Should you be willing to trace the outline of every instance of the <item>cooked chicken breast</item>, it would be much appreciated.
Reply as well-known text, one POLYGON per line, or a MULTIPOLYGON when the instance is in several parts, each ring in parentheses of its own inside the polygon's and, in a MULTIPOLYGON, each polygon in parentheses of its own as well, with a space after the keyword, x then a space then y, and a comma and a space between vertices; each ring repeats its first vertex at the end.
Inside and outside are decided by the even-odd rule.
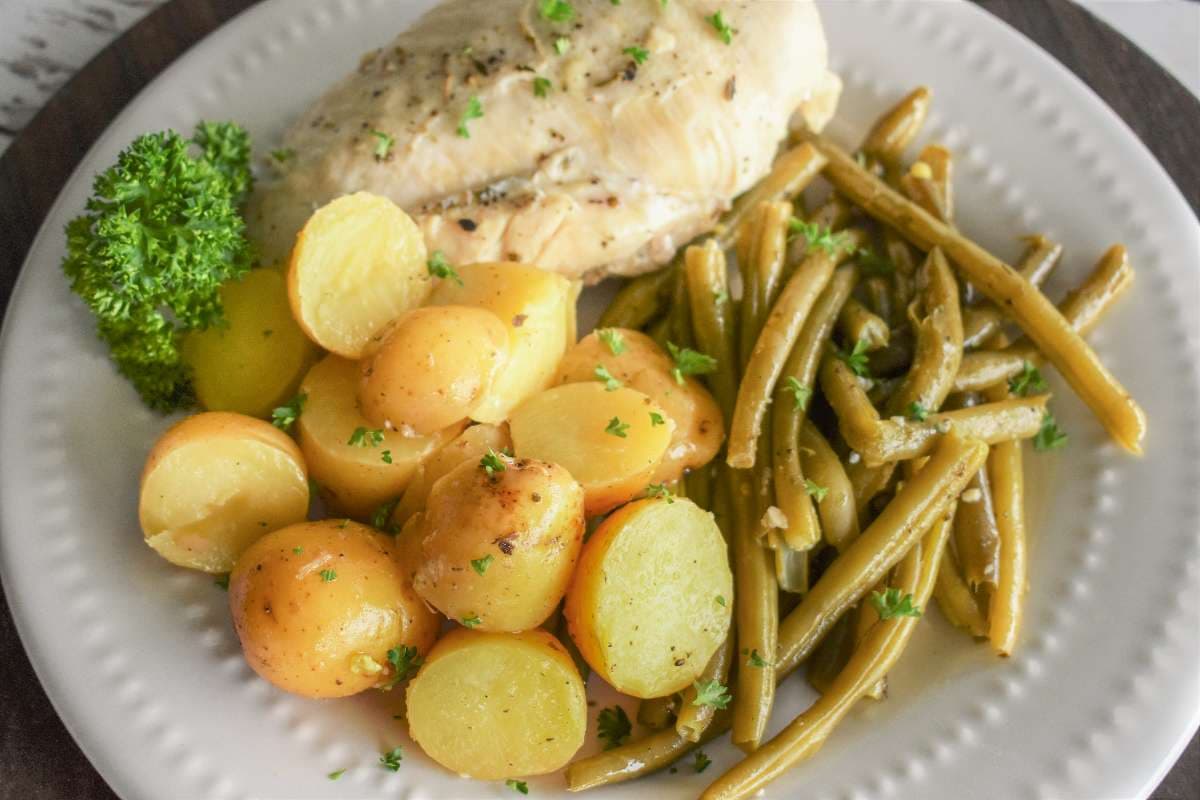
POLYGON ((679 246, 711 227, 732 199, 766 174, 795 112, 811 127, 820 129, 833 111, 841 83, 828 71, 826 42, 816 8, 809 0, 670 0, 547 2, 543 0, 444 0, 389 46, 366 55, 357 71, 333 88, 295 123, 282 144, 291 153, 276 179, 261 182, 248 210, 250 229, 266 260, 285 259, 297 232, 314 208, 345 193, 363 189, 390 197, 419 221, 430 250, 442 250, 451 263, 514 259, 592 281, 607 274, 635 275, 665 262, 679 246))

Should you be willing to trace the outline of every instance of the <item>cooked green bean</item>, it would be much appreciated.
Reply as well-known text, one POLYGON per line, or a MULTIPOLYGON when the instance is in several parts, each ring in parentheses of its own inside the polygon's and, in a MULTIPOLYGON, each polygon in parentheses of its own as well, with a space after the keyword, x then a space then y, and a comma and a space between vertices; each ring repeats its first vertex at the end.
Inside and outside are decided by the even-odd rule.
POLYGON ((808 476, 816 485, 818 493, 823 495, 816 504, 822 533, 826 542, 841 552, 859 535, 859 525, 854 488, 839 458, 825 438, 811 422, 806 419, 798 437, 800 457, 804 475, 808 476))
POLYGON ((990 481, 987 466, 974 476, 960 499, 954 523, 953 535, 961 571, 972 590, 982 584, 995 584, 999 549, 999 537, 990 481))
POLYGON ((931 101, 931 93, 927 87, 921 86, 912 91, 881 116, 868 132, 860 149, 867 156, 878 160, 886 166, 896 162, 919 132, 928 114, 931 101))
POLYGON ((717 370, 706 377, 726 421, 731 418, 737 383, 737 367, 734 357, 734 328, 732 320, 730 295, 728 290, 726 257, 714 239, 709 239, 704 244, 688 247, 685 256, 685 267, 694 333, 699 349, 717 360, 717 370))
POLYGON ((890 338, 890 329, 888 323, 856 299, 850 298, 843 307, 838 320, 838 329, 845 340, 853 342, 865 341, 868 349, 873 351, 887 346, 890 338))
POLYGON ((964 354, 954 381, 953 392, 958 393, 978 392, 1006 381, 1020 373, 1027 362, 1026 358, 1019 354, 1006 351, 981 350, 964 354))
POLYGON ((826 400, 836 413, 841 433, 848 445, 861 454, 860 446, 872 444, 876 438, 880 420, 879 415, 857 377, 842 360, 832 355, 827 355, 823 360, 820 373, 820 383, 826 400))
POLYGON ((920 268, 918 283, 922 286, 919 304, 925 317, 915 320, 916 342, 913 360, 908 373, 888 404, 888 415, 917 415, 938 410, 951 390, 961 362, 963 341, 963 331, 960 313, 958 285, 941 250, 934 247, 920 268))
POLYGON ((1081 335, 1088 334, 1111 305, 1132 283, 1133 273, 1125 246, 1117 244, 1106 251, 1083 284, 1068 294, 1060 306, 1062 314, 1081 335))
POLYGON ((678 695, 673 694, 665 697, 651 698, 640 700, 636 717, 640 724, 654 730, 662 730, 672 726, 679 708, 680 699, 678 695))
POLYGON ((850 607, 861 600, 872 587, 948 509, 974 472, 983 464, 988 452, 986 445, 976 440, 963 439, 951 434, 942 438, 925 466, 906 482, 880 514, 825 571, 799 606, 784 619, 780 626, 777 665, 786 672, 804 660, 836 620, 850 607))
POLYGON ((993 446, 987 467, 992 478, 999 541, 999 557, 997 563, 996 585, 990 596, 988 616, 989 622, 989 639, 994 650, 1001 656, 1010 656, 1016 645, 1022 623, 1024 594, 1026 589, 1027 557, 1024 510, 1024 485, 1021 442, 1006 442, 993 446))
POLYGON ((751 189, 736 199, 732 207, 715 229, 717 241, 722 250, 731 247, 740 234, 741 227, 751 216, 760 203, 789 199, 801 193, 824 168, 825 158, 809 143, 801 143, 786 152, 776 159, 770 173, 751 189))
MULTIPOLYGON (((682 705, 675 718, 675 732, 688 741, 697 742, 713 722, 718 712, 712 705, 695 705, 696 691, 694 684, 682 693, 682 705)), ((697 683, 704 685, 714 680, 725 686, 735 657, 736 647, 736 638, 731 634, 710 659, 697 683)))
POLYGON ((941 145, 932 144, 923 148, 914 164, 899 180, 900 187, 907 196, 931 214, 949 224, 953 218, 953 201, 952 178, 953 164, 951 152, 941 145))
MULTIPOLYGON (((854 636, 854 649, 860 647, 868 636, 869 632, 880 620, 879 614, 870 602, 864 600, 858 604, 854 614, 855 623, 854 636)), ((887 686, 887 678, 884 674, 879 680, 865 691, 863 697, 880 701, 886 696, 887 686)), ((885 574, 872 589, 872 594, 877 592, 881 594, 885 592, 889 585, 889 575, 885 574)))
POLYGON ((858 459, 850 462, 847 468, 847 475, 850 481, 854 492, 856 512, 860 520, 864 520, 867 515, 871 501, 888 487, 892 479, 896 466, 895 462, 872 466, 867 466, 858 454, 854 454, 858 459))
POLYGON ((858 614, 852 611, 843 615, 824 637, 806 663, 806 677, 811 686, 819 692, 824 693, 828 691, 837 675, 844 667, 853 652, 856 642, 855 634, 858 614))
POLYGON ((787 250, 788 223, 792 216, 790 203, 778 202, 761 204, 757 217, 748 227, 745 245, 739 242, 739 268, 742 272, 744 283, 742 317, 740 321, 739 362, 745 370, 763 324, 778 292, 787 250))
POLYGON ((968 348, 977 348, 983 346, 989 339, 1000 331, 1004 323, 1005 317, 995 305, 987 304, 986 305, 970 306, 963 310, 964 346, 968 348))
POLYGON ((681 257, 673 270, 674 274, 672 279, 671 288, 670 304, 667 313, 670 320, 670 341, 681 347, 693 347, 695 343, 691 318, 686 272, 683 266, 681 257))
POLYGON ((934 593, 934 597, 947 620, 976 638, 986 638, 988 634, 988 624, 972 592, 959 572, 948 548, 943 554, 939 568, 934 593))
MULTIPOLYGON (((873 276, 862 281, 862 290, 866 299, 867 307, 877 316, 886 322, 890 326, 893 322, 894 313, 893 300, 888 282, 882 276, 873 276)), ((889 343, 891 337, 889 329, 889 343)))
POLYGON ((672 269, 668 267, 633 279, 624 285, 603 313, 596 327, 620 327, 632 329, 640 329, 657 316, 664 309, 664 297, 672 279, 672 269))
POLYGON ((1146 427, 1144 412, 1048 299, 1009 266, 891 189, 834 145, 821 141, 817 144, 830 161, 825 172, 836 188, 869 213, 897 230, 919 247, 930 248, 940 246, 963 274, 997 305, 1008 310, 1021 328, 1042 351, 1102 423, 1116 441, 1132 454, 1141 454, 1146 427))

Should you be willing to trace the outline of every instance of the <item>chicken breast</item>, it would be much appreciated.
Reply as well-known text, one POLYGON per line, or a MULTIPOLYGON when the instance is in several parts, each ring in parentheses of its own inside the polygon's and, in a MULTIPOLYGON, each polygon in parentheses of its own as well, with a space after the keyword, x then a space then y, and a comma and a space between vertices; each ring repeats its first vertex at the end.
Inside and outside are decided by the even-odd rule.
POLYGON ((632 275, 665 263, 679 246, 711 227, 732 199, 766 174, 795 112, 818 130, 832 113, 841 84, 827 68, 827 47, 817 10, 810 0, 730 2, 726 0, 627 0, 616 6, 609 0, 444 0, 387 47, 365 55, 358 70, 329 91, 292 126, 282 145, 292 153, 276 178, 260 182, 247 214, 251 232, 266 260, 286 259, 295 235, 314 208, 344 193, 365 190, 390 197, 417 219, 431 251, 442 250, 451 264, 512 259, 593 281, 607 274, 632 275))

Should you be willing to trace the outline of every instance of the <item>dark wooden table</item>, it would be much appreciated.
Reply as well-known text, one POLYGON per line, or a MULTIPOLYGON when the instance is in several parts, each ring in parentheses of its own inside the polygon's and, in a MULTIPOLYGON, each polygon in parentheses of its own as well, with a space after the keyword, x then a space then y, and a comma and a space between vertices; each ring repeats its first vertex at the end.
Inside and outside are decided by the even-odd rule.
MULTIPOLYGON (((104 51, 55 96, 0 159, 0 308, 5 307, 24 257, 44 217, 71 171, 111 120, 143 86, 185 50, 255 0, 174 0, 150 15, 104 51)), ((1200 130, 1200 102, 1143 52, 1087 12, 1063 0, 981 0, 983 6, 1033 39, 1088 83, 1133 128, 1179 185, 1194 211, 1200 208, 1200 163, 1196 151, 1196 132, 1200 130)), ((16 634, 5 600, 0 596, 0 800, 101 800, 115 797, 72 740, 37 681, 16 634)), ((1194 739, 1176 766, 1153 795, 1153 800, 1192 800, 1200 795, 1200 744, 1194 739)))

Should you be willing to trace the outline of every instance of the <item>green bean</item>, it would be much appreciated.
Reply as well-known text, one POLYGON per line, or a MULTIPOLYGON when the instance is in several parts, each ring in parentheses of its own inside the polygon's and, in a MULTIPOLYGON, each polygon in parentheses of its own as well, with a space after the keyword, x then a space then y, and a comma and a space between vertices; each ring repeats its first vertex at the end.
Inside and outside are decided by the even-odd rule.
MULTIPOLYGON (((740 361, 744 372, 748 370, 748 365, 760 331, 775 300, 783 270, 787 248, 788 223, 792 216, 790 203, 777 202, 762 204, 757 227, 751 227, 752 237, 743 248, 748 262, 743 270, 748 289, 743 293, 743 303, 750 299, 750 305, 743 307, 739 345, 740 361)), ((739 250, 739 262, 742 256, 739 250)))
POLYGON ((1125 247, 1118 244, 1106 251, 1083 284, 1068 294, 1060 306, 1062 314, 1081 335, 1087 335, 1116 300, 1132 284, 1133 274, 1125 247))
POLYGON ((717 360, 717 371, 706 377, 724 417, 729 420, 732 414, 738 376, 733 347, 734 335, 727 279, 725 254, 712 238, 701 245, 688 247, 685 256, 685 267, 694 333, 699 349, 717 360))
POLYGON ((877 350, 888 345, 890 337, 890 329, 888 323, 856 299, 850 298, 843 307, 838 320, 838 329, 845 340, 852 342, 864 341, 869 350, 877 350))
POLYGON ((822 362, 820 377, 821 386, 825 398, 836 414, 842 436, 852 449, 862 453, 861 446, 874 445, 880 421, 879 415, 856 376, 844 362, 833 355, 827 355, 822 362))
POLYGON ((672 278, 672 269, 666 268, 632 279, 624 285, 603 313, 596 327, 620 327, 632 329, 640 329, 653 319, 662 311, 664 304, 664 294, 672 278))
POLYGON ((951 152, 942 145, 927 145, 920 153, 916 162, 899 180, 900 187, 907 196, 931 214, 949 224, 953 218, 953 203, 952 178, 953 164, 951 152))
POLYGON ((880 514, 827 569, 798 607, 785 618, 780 626, 777 665, 786 672, 801 663, 837 619, 850 607, 861 600, 871 588, 947 510, 973 474, 983 463, 988 451, 982 441, 962 439, 951 434, 942 438, 926 465, 906 482, 880 514))
POLYGON ((681 260, 673 270, 674 276, 672 280, 670 306, 668 310, 668 314, 670 321, 670 333, 671 341, 681 347, 691 348, 695 344, 692 325, 686 273, 681 260))
MULTIPOLYGON (((889 286, 886 280, 880 276, 873 276, 864 280, 861 285, 866 301, 867 307, 876 315, 887 323, 890 327, 894 320, 894 309, 889 286)), ((888 339, 890 343, 890 329, 888 339)))
POLYGON ((867 157, 876 159, 885 165, 891 165, 898 161, 904 151, 920 131, 928 114, 931 100, 931 93, 927 87, 921 86, 912 91, 877 120, 870 130, 862 143, 861 150, 867 157))
POLYGON ((821 141, 817 144, 830 161, 825 173, 838 190, 885 224, 895 226, 899 232, 920 248, 941 247, 962 273, 996 304, 1007 311, 1059 371, 1119 444, 1132 454, 1141 454, 1146 427, 1145 413, 1051 303, 1012 268, 888 187, 860 166, 848 155, 828 142, 821 141))
POLYGON ((888 487, 892 480, 895 471, 896 463, 892 462, 868 467, 859 455, 857 460, 851 461, 847 468, 847 474, 854 492, 856 512, 860 520, 864 520, 868 513, 871 501, 888 487))
POLYGON ((639 704, 637 714, 637 721, 642 725, 654 730, 661 730, 671 727, 679 707, 679 695, 672 694, 665 697, 642 699, 639 704))
MULTIPOLYGON (((683 691, 682 704, 675 721, 675 730, 678 735, 690 741, 697 742, 712 723, 717 713, 717 709, 710 705, 698 705, 694 702, 697 694, 694 684, 683 691)), ((725 686, 735 657, 736 641, 732 631, 711 658, 696 683, 703 685, 715 681, 725 686)))
POLYGON ((810 143, 802 143, 786 152, 776 159, 770 173, 751 189, 736 199, 731 209, 716 227, 716 238, 721 249, 728 249, 737 239, 741 228, 761 203, 788 199, 800 194, 825 166, 825 158, 810 143))
POLYGON ((937 576, 937 580, 934 591, 934 597, 947 620, 976 638, 986 638, 988 634, 988 625, 972 592, 959 572, 948 547, 942 557, 937 576))
POLYGON ((824 693, 828 691, 837 675, 844 667, 853 652, 856 642, 855 634, 857 622, 856 610, 843 615, 824 637, 808 660, 806 667, 806 677, 811 686, 819 692, 824 693))
POLYGON ((953 392, 958 393, 978 392, 984 389, 1004 382, 1021 373, 1028 360, 1017 352, 981 350, 964 354, 954 381, 953 392))
MULTIPOLYGON (((831 196, 809 216, 808 221, 818 228, 832 231, 839 230, 847 225, 853 215, 853 209, 844 199, 835 194, 831 196)), ((791 264, 798 264, 804 260, 810 250, 810 244, 804 235, 795 235, 788 240, 787 261, 791 264)))
POLYGON ((815 504, 820 521, 820 529, 826 542, 841 552, 859 535, 859 523, 853 486, 834 450, 811 421, 805 420, 798 438, 803 474, 808 476, 825 495, 815 504))
POLYGON ((988 465, 993 484, 993 490, 999 539, 999 553, 995 581, 996 585, 990 596, 988 616, 989 620, 989 637, 992 647, 1000 655, 1009 657, 1015 648, 1022 624, 1024 595, 1026 589, 1027 557, 1024 511, 1024 483, 1021 446, 1019 442, 1006 442, 993 446, 988 465))
POLYGON ((955 518, 953 534, 958 560, 967 583, 973 589, 985 583, 995 584, 999 551, 999 537, 988 471, 986 466, 975 475, 960 501, 955 518))
POLYGON ((645 331, 655 342, 661 348, 665 350, 667 342, 671 339, 671 317, 668 315, 664 315, 646 328, 645 331))
MULTIPOLYGON (((873 604, 864 599, 855 610, 854 647, 851 652, 862 645, 871 629, 881 620, 873 604)), ((879 680, 865 691, 863 697, 880 701, 886 696, 887 686, 887 678, 884 674, 879 680)), ((889 585, 889 575, 884 575, 872 589, 872 593, 884 594, 889 585)))
POLYGON ((1005 318, 1000 310, 992 304, 967 307, 963 312, 964 346, 968 348, 978 348, 982 346, 1002 329, 1005 318))
MULTIPOLYGON (((1017 271, 1035 287, 1040 287, 1062 258, 1063 246, 1039 234, 1023 237, 1027 247, 1016 266, 1017 271)), ((1001 331, 1005 318, 1002 312, 994 305, 987 303, 964 309, 964 345, 970 349, 986 345, 995 348, 996 337, 1002 335, 1001 331)))

